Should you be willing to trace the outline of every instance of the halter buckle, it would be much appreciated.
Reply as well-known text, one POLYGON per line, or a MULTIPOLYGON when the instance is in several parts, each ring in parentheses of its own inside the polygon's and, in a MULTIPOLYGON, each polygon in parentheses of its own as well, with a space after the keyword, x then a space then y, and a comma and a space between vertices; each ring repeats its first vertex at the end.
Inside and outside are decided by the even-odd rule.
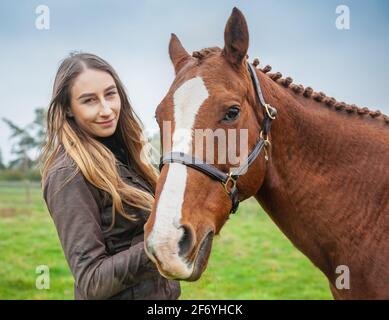
POLYGON ((277 114, 277 110, 269 104, 265 103, 264 106, 267 114, 270 119, 275 120, 277 114))
POLYGON ((231 190, 235 188, 236 186, 237 180, 232 177, 232 173, 228 173, 227 175, 228 177, 226 181, 227 182, 222 182, 222 184, 226 193, 228 194, 226 195, 230 195, 230 191, 229 190, 231 190), (228 186, 231 181, 232 185, 230 189, 228 190, 228 186))
POLYGON ((264 138, 264 135, 262 129, 260 133, 260 138, 264 140, 265 146, 266 147, 272 146, 271 145, 271 143, 267 134, 264 138))
POLYGON ((267 134, 265 138, 264 139, 264 135, 262 129, 260 133, 260 138, 264 140, 265 147, 264 150, 265 155, 265 159, 267 162, 269 158, 268 155, 268 149, 271 145, 271 143, 267 134))

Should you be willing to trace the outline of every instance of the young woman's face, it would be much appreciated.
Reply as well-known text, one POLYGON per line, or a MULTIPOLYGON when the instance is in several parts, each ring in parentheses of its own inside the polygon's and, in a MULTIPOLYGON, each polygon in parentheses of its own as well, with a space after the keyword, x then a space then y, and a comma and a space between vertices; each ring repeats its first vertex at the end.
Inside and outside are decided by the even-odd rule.
POLYGON ((71 89, 71 105, 70 116, 74 117, 77 124, 93 137, 107 137, 112 135, 116 129, 119 117, 121 106, 121 100, 116 87, 114 80, 110 74, 106 72, 97 70, 86 69, 76 78, 71 89))

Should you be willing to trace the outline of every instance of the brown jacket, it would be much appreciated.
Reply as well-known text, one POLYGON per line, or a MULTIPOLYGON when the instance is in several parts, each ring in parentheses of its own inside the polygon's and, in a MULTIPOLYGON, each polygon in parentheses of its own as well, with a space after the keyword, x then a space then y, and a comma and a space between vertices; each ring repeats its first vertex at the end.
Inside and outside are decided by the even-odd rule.
MULTIPOLYGON (((112 201, 99 190, 86 181, 82 174, 78 172, 75 177, 65 184, 72 174, 74 165, 69 156, 63 152, 49 171, 47 179, 43 187, 46 204, 56 226, 59 237, 68 263, 75 280, 75 299, 177 299, 180 294, 180 286, 178 281, 168 280, 162 277, 145 253, 143 239, 143 226, 147 219, 149 213, 135 207, 125 206, 126 212, 140 217, 139 221, 129 221, 117 213, 115 217, 115 226, 109 231, 112 220, 112 201)), ((144 190, 154 194, 147 182, 131 168, 120 163, 118 167, 122 179, 128 184, 144 190)))

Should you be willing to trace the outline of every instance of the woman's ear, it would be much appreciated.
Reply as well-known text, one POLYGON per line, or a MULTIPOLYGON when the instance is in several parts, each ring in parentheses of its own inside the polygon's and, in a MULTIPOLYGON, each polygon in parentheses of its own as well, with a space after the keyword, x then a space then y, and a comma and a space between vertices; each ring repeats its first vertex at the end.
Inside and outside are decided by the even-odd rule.
POLYGON ((224 35, 225 45, 223 50, 223 54, 227 61, 233 66, 239 68, 242 64, 246 57, 248 49, 249 43, 249 36, 248 27, 245 19, 241 11, 235 7, 234 8, 231 15, 227 22, 225 29, 224 35))
POLYGON ((73 118, 74 116, 74 115, 70 108, 69 107, 66 111, 66 116, 70 118, 73 118))
POLYGON ((191 57, 184 48, 181 43, 177 36, 173 33, 172 32, 169 47, 169 54, 174 67, 176 75, 182 67, 191 57))

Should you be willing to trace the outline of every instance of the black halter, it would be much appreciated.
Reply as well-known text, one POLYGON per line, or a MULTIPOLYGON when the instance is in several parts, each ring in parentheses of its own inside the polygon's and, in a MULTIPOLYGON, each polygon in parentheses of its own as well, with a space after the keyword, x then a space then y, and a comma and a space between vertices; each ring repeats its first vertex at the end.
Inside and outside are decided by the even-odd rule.
POLYGON ((239 192, 236 185, 238 177, 243 174, 257 157, 260 153, 262 149, 267 147, 270 143, 268 139, 268 134, 270 131, 272 119, 273 121, 277 114, 276 109, 265 102, 254 66, 248 63, 248 68, 255 90, 257 98, 258 97, 260 104, 264 109, 264 117, 261 128, 260 136, 253 149, 244 163, 239 168, 232 168, 228 174, 209 164, 208 164, 197 158, 182 152, 170 152, 165 154, 161 158, 159 167, 160 171, 165 163, 179 163, 197 170, 222 183, 224 189, 229 196, 232 202, 232 207, 229 213, 235 213, 239 205, 239 192))

